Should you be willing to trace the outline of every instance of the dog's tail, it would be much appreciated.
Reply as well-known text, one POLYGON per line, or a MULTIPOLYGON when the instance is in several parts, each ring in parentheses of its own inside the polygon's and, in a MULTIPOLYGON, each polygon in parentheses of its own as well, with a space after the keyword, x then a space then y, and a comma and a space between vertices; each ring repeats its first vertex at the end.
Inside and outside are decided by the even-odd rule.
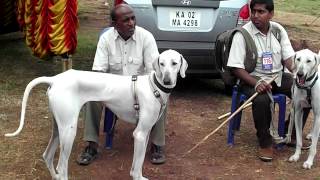
POLYGON ((24 123, 25 115, 25 113, 27 102, 30 92, 33 88, 34 87, 39 84, 44 83, 51 85, 53 82, 51 77, 40 77, 31 81, 27 86, 25 90, 22 102, 22 107, 21 112, 20 123, 19 127, 15 132, 11 133, 8 133, 4 135, 7 137, 12 137, 18 135, 21 131, 23 127, 24 123))

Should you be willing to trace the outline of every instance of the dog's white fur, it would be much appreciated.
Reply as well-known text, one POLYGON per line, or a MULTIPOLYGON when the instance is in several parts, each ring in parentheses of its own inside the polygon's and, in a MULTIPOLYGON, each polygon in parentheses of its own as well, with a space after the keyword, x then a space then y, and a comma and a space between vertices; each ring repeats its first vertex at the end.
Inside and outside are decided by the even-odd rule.
MULTIPOLYGON (((134 102, 134 97, 132 91, 132 83, 131 76, 123 76, 105 73, 90 72, 73 70, 70 70, 52 77, 40 77, 33 80, 27 85, 23 98, 21 116, 19 128, 15 132, 10 134, 6 134, 6 136, 17 136, 23 128, 26 105, 29 94, 33 87, 41 83, 50 84, 47 93, 49 101, 49 105, 54 117, 53 129, 50 141, 43 156, 51 175, 55 179, 68 179, 68 161, 76 134, 78 117, 81 108, 87 101, 101 101, 121 119, 131 123, 137 123, 135 118, 136 112, 133 106, 134 102), (60 144, 60 155, 56 170, 55 171, 53 163, 54 155, 59 144, 60 144)), ((133 133, 134 139, 134 150, 133 161, 130 174, 136 180, 144 180, 148 178, 142 177, 142 168, 148 141, 148 137, 151 129, 158 119, 161 106, 157 99, 150 88, 149 75, 138 76, 136 88, 136 92, 140 106, 139 121, 133 133)), ((168 88, 173 88, 176 84, 177 76, 178 72, 184 78, 187 67, 187 63, 181 54, 173 50, 167 50, 160 54, 158 60, 153 63, 157 79, 161 85, 168 88)), ((164 102, 167 102, 169 95, 159 90, 164 102)))
MULTIPOLYGON (((313 81, 304 81, 313 75, 314 73, 319 72, 318 68, 320 61, 320 53, 318 54, 314 53, 307 49, 297 51, 294 59, 294 63, 295 69, 294 75, 298 81, 303 83, 298 85, 308 87, 313 81)), ((295 83, 292 88, 293 92, 292 96, 295 115, 294 117, 296 130, 296 148, 295 152, 289 159, 290 162, 296 161, 300 158, 302 143, 302 125, 303 107, 308 104, 306 99, 307 95, 307 90, 300 88, 299 89, 295 83)), ((316 153, 317 144, 320 130, 320 98, 319 94, 320 90, 320 81, 317 80, 311 90, 311 106, 313 110, 314 116, 314 121, 313 127, 311 132, 312 136, 311 138, 312 142, 309 152, 308 158, 303 164, 303 168, 307 169, 311 169, 316 153)))

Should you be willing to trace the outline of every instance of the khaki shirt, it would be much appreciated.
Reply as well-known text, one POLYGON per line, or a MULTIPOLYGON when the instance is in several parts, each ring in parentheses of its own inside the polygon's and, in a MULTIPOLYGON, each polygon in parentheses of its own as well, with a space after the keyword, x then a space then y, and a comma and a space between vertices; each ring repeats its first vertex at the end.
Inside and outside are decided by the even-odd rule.
MULTIPOLYGON (((287 33, 283 27, 279 24, 275 22, 270 22, 270 28, 266 36, 262 33, 255 27, 251 21, 242 27, 247 30, 253 39, 257 48, 258 56, 256 67, 254 71, 250 74, 261 78, 265 80, 271 79, 275 74, 278 74, 278 78, 275 81, 279 87, 281 85, 282 73, 283 68, 282 61, 294 56, 295 53, 292 47, 287 33), (272 53, 273 66, 272 70, 262 70, 262 52, 268 51, 272 53), (271 27, 277 26, 281 32, 281 42, 278 41, 271 31, 271 27)), ((244 60, 246 55, 245 46, 246 46, 244 38, 240 32, 237 32, 234 36, 232 43, 228 60, 227 66, 245 69, 244 64, 244 60)))
POLYGON ((93 65, 92 70, 106 72, 115 74, 126 75, 140 75, 150 73, 153 68, 152 63, 156 58, 157 60, 159 54, 155 39, 152 34, 148 31, 140 27, 136 26, 135 31, 132 37, 125 41, 113 27, 103 33, 99 39, 93 65))

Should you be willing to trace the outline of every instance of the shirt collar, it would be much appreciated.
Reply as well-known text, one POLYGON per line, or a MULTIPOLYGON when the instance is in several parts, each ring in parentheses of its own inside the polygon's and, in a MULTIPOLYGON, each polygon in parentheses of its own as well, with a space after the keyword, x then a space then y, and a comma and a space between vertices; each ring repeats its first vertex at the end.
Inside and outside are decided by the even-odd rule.
MULTIPOLYGON (((117 38, 121 38, 123 41, 123 38, 119 35, 118 31, 114 28, 113 27, 114 39, 115 41, 117 38)), ((132 39, 132 40, 136 41, 136 38, 137 34, 136 36, 137 27, 135 27, 135 29, 134 33, 128 40, 132 39)))
MULTIPOLYGON (((255 25, 251 22, 251 28, 252 32, 254 35, 259 34, 266 36, 258 29, 257 29, 255 25)), ((269 22, 270 26, 267 34, 269 34, 269 32, 270 32, 272 27, 271 22, 269 22)))

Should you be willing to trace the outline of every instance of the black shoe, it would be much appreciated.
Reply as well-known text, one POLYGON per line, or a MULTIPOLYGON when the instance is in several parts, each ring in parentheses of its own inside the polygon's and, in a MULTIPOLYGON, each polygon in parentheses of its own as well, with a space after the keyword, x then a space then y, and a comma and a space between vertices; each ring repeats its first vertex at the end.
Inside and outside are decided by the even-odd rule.
POLYGON ((165 163, 166 160, 164 150, 164 146, 158 146, 152 143, 151 146, 151 150, 150 148, 151 155, 150 160, 152 164, 161 164, 165 163))
POLYGON ((80 155, 77 160, 77 163, 80 165, 88 165, 94 160, 97 158, 98 153, 96 148, 89 146, 88 145, 85 149, 80 155))

